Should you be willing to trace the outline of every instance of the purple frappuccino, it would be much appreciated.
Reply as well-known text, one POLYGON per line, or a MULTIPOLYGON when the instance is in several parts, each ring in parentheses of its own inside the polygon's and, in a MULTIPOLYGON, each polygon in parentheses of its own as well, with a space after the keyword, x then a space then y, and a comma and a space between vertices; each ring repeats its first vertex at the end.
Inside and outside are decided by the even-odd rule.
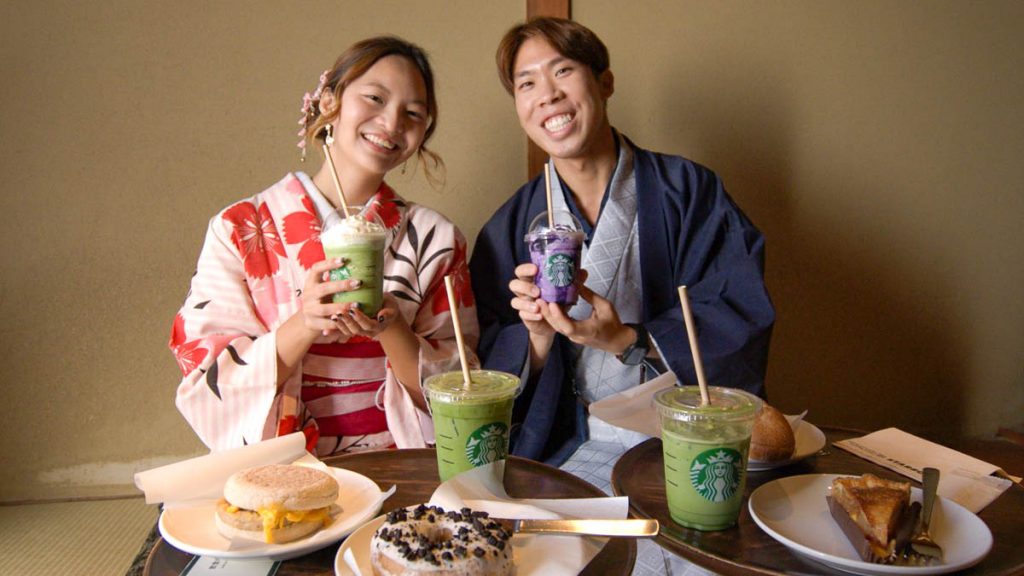
POLYGON ((556 211, 554 228, 549 227, 546 212, 538 216, 526 237, 532 263, 537 266, 538 271, 534 281, 540 289, 540 298, 545 301, 566 305, 574 305, 578 300, 577 283, 580 266, 584 235, 576 219, 567 212, 556 211))

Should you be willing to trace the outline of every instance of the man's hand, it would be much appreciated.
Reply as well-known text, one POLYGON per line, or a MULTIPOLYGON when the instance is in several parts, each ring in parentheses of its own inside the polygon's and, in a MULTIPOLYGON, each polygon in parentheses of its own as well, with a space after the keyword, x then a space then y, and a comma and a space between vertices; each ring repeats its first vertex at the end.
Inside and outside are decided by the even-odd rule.
POLYGON ((579 296, 591 304, 593 311, 588 318, 581 320, 572 320, 557 304, 545 303, 542 309, 543 316, 549 326, 575 343, 603 350, 613 354, 621 354, 637 337, 636 331, 622 323, 612 302, 596 294, 585 286, 580 285, 578 289, 579 296))
POLYGON ((515 269, 516 279, 509 282, 509 288, 515 296, 511 301, 511 307, 518 312, 521 320, 532 335, 547 337, 553 337, 554 331, 545 318, 542 311, 547 303, 540 299, 540 290, 534 282, 538 267, 531 263, 520 264, 515 269))

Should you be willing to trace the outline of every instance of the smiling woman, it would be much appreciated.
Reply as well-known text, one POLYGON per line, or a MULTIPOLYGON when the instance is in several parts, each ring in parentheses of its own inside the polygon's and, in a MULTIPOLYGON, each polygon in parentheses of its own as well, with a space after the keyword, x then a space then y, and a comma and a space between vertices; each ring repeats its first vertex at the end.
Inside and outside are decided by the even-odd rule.
POLYGON ((204 443, 216 451, 302 430, 309 450, 319 455, 392 447, 421 447, 434 438, 419 379, 460 366, 443 277, 454 275, 465 336, 474 347, 477 329, 466 261, 466 242, 460 231, 439 213, 400 197, 384 180, 386 174, 417 154, 428 176, 436 180, 442 160, 424 146, 436 129, 438 112, 431 67, 422 49, 397 37, 369 38, 350 47, 320 78, 320 84, 303 98, 299 147, 318 140, 330 160, 311 176, 293 172, 265 191, 227 207, 212 219, 189 294, 175 319, 170 345, 184 374, 175 403, 204 443), (336 224, 347 230, 347 253, 326 258, 321 233, 336 224), (338 209, 345 209, 344 228, 338 209))

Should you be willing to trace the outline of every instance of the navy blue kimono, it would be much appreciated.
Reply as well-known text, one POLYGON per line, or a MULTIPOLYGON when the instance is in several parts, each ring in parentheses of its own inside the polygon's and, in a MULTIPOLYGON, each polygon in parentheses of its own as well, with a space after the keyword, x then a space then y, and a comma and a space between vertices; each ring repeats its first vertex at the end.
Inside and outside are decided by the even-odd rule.
MULTIPOLYGON (((764 260, 764 237, 729 197, 716 173, 684 158, 645 151, 626 141, 634 149, 642 294, 642 323, 655 340, 665 362, 681 382, 695 385, 697 381, 676 287, 687 285, 707 380, 712 385, 735 387, 763 396, 768 351, 775 313, 763 280, 764 260)), ((531 261, 524 238, 531 220, 546 208, 544 180, 541 175, 524 185, 487 222, 477 238, 470 266, 481 332, 479 354, 486 368, 521 374, 528 354, 528 332, 509 303, 513 297, 508 285, 518 264, 531 261)), ((533 374, 515 405, 510 453, 556 465, 565 461, 587 437, 585 412, 574 391, 574 355, 570 341, 558 333, 541 374, 533 374)))

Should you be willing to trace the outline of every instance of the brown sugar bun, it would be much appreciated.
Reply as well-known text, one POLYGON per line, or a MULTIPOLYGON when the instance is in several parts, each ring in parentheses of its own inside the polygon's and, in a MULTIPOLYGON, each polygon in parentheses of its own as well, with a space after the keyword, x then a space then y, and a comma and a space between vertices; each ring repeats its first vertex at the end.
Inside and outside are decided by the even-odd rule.
POLYGON ((768 462, 786 460, 792 457, 795 449, 795 437, 791 426, 783 414, 779 410, 765 403, 755 421, 751 441, 749 457, 753 460, 768 462))

